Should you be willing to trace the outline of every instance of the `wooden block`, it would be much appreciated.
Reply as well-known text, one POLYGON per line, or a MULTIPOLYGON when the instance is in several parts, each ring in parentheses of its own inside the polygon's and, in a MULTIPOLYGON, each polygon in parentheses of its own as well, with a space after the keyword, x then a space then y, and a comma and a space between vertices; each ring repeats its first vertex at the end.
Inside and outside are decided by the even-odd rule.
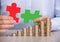
POLYGON ((44 35, 47 36, 47 17, 44 21, 44 35))
POLYGON ((51 19, 49 18, 47 18, 47 36, 50 36, 51 34, 51 19))
POLYGON ((32 33, 32 26, 27 27, 29 28, 29 36, 30 36, 34 35, 32 33))
POLYGON ((21 36, 24 36, 24 27, 21 32, 21 36))
POLYGON ((17 36, 21 36, 21 30, 19 31, 17 31, 17 36))
POLYGON ((27 28, 26 29, 26 36, 30 36, 29 33, 30 35, 30 31, 29 27, 27 28))
POLYGON ((38 25, 38 35, 41 36, 41 22, 39 22, 38 25))
POLYGON ((24 36, 27 36, 26 28, 24 28, 23 31, 24 32, 24 36))
POLYGON ((14 37, 16 37, 16 34, 14 33, 11 35, 14 37))
POLYGON ((40 30, 41 32, 41 36, 45 36, 44 31, 44 21, 41 21, 41 30, 40 30))
POLYGON ((35 34, 35 36, 38 36, 38 25, 36 25, 34 26, 35 30, 34 28, 35 34))

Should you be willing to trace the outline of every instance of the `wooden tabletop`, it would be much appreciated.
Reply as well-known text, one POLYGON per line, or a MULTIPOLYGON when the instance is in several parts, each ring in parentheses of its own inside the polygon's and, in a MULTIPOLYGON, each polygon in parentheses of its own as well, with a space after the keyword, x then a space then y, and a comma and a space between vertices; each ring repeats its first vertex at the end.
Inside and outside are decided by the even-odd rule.
POLYGON ((57 32, 53 32, 51 33, 51 37, 8 37, 10 36, 6 37, 0 37, 0 42, 60 42, 60 31, 55 31, 57 32))

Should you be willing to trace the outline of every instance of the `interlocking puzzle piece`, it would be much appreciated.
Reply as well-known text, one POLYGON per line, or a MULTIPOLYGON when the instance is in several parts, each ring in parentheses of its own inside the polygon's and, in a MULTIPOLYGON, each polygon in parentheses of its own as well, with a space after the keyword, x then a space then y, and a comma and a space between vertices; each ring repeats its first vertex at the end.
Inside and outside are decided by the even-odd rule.
POLYGON ((39 15, 39 11, 37 9, 34 14, 30 13, 30 10, 25 10, 25 13, 21 14, 21 18, 24 18, 24 23, 27 23, 31 20, 33 20, 37 18, 41 17, 43 16, 39 15))
POLYGON ((19 19, 17 18, 16 17, 16 13, 20 13, 21 8, 17 7, 17 4, 16 3, 12 3, 11 6, 7 6, 6 11, 9 11, 10 13, 9 17, 10 16, 14 18, 14 21, 15 19, 17 23, 19 19))

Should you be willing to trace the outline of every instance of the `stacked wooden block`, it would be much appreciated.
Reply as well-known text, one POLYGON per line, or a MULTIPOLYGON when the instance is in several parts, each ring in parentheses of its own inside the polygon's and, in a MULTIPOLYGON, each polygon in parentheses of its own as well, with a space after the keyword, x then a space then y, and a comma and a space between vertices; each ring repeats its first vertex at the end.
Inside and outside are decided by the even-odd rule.
POLYGON ((32 27, 32 26, 27 27, 29 28, 24 28, 21 30, 17 31, 17 33, 10 34, 13 36, 51 36, 51 20, 52 19, 48 18, 44 20, 43 20, 38 23, 39 24, 32 27))

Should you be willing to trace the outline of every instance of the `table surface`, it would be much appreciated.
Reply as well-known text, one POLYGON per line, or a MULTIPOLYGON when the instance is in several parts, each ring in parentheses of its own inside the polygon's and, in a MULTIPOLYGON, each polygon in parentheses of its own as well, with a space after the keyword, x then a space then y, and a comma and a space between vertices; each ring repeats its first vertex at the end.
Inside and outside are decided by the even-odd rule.
POLYGON ((55 31, 57 32, 53 32, 51 33, 51 37, 0 37, 0 42, 60 42, 60 31, 55 31))

